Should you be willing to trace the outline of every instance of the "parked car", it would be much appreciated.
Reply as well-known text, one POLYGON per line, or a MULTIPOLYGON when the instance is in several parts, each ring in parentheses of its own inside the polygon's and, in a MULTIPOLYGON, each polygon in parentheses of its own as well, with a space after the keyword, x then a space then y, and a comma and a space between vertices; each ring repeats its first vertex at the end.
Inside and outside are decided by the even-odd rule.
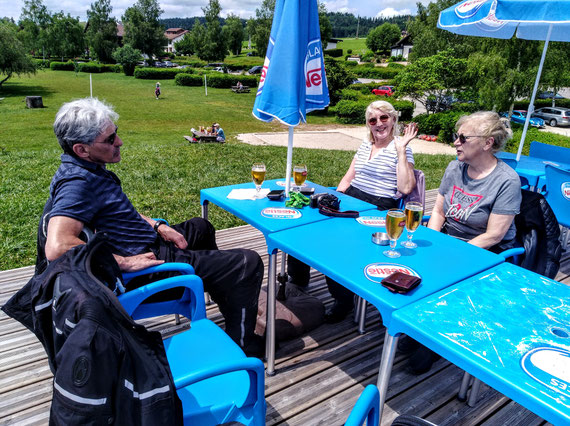
POLYGON ((566 126, 570 125, 570 109, 566 108, 556 107, 546 107, 535 110, 531 117, 537 117, 541 118, 552 127, 559 125, 560 126, 566 126))
POLYGON ((553 91, 543 91, 545 92, 540 92, 537 94, 537 98, 540 99, 566 99, 558 93, 556 93, 555 95, 553 91))
POLYGON ((249 56, 254 56, 253 52, 247 52, 246 56, 251 57, 249 56))
POLYGON ((260 74, 262 72, 263 66, 255 66, 250 69, 249 69, 248 73, 251 74, 260 74))
POLYGON ((146 61, 140 61, 136 63, 138 64, 137 65, 145 67, 148 67, 148 62, 146 61))
POLYGON ((473 103, 473 100, 467 100, 459 98, 453 95, 443 95, 436 97, 434 96, 428 97, 426 104, 426 109, 431 112, 441 112, 449 110, 455 103, 473 103))
POLYGON ((154 63, 154 67, 161 68, 165 68, 166 66, 163 62, 157 61, 154 63))
MULTIPOLYGON (((510 120, 520 124, 524 124, 526 120, 527 115, 527 111, 523 110, 513 110, 510 120)), ((544 120, 540 118, 531 116, 529 123, 531 126, 539 128, 544 128, 545 126, 544 120)), ((503 112, 505 113, 501 113, 501 116, 508 118, 508 112, 503 112)))
POLYGON ((351 85, 354 84, 362 84, 362 82, 360 80, 356 79, 352 81, 351 84, 351 85))
POLYGON ((224 68, 222 67, 218 67, 220 66, 216 67, 212 70, 214 71, 222 73, 224 73, 224 68))
POLYGON ((170 68, 174 66, 174 64, 170 61, 165 61, 163 62, 165 67, 170 68))
POLYGON ((376 95, 383 96, 392 96, 395 90, 394 86, 380 86, 372 90, 372 93, 376 95))

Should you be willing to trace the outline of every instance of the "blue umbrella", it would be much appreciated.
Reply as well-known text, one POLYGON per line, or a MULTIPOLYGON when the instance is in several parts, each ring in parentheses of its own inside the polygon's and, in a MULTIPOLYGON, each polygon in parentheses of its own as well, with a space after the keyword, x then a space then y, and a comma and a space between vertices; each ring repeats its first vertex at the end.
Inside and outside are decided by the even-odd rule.
POLYGON ((306 120, 306 114, 311 111, 326 108, 329 104, 329 96, 324 66, 323 53, 320 37, 317 0, 277 0, 267 52, 253 109, 253 116, 267 122, 277 119, 289 126, 286 179, 286 193, 289 193, 291 174, 293 135, 293 127, 306 120))
POLYGON ((534 110, 534 102, 540 78, 549 41, 570 41, 570 0, 466 0, 451 7, 441 12, 439 18, 437 27, 457 34, 504 39, 510 39, 515 33, 518 38, 532 40, 544 40, 545 42, 522 135, 517 154, 517 161, 519 161, 531 115, 534 110))

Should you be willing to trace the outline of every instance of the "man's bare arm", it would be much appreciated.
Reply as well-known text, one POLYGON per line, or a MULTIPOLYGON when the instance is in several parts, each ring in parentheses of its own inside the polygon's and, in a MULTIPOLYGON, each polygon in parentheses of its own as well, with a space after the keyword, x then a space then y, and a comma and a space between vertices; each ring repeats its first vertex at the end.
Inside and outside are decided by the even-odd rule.
POLYGON ((79 236, 83 229, 84 225, 81 221, 65 216, 56 216, 51 218, 48 223, 47 238, 45 248, 46 257, 49 261, 53 261, 70 249, 80 244, 86 243, 80 239, 79 236))

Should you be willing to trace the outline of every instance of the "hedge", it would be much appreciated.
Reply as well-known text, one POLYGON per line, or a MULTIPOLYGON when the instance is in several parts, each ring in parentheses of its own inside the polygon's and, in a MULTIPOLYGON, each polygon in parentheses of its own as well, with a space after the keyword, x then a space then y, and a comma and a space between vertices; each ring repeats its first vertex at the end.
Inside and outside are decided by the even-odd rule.
POLYGON ((175 84, 181 86, 199 86, 203 85, 203 77, 199 75, 195 74, 183 73, 178 73, 175 77, 175 84))
POLYGON ((32 59, 36 66, 41 69, 44 68, 49 68, 50 66, 50 60, 48 59, 45 60, 43 59, 34 58, 32 59))
MULTIPOLYGON (((220 73, 207 74, 207 83, 208 87, 219 88, 230 88, 236 85, 239 80, 244 85, 253 88, 257 87, 258 83, 257 77, 253 76, 224 74, 220 73)), ((181 73, 176 76, 175 81, 176 84, 182 86, 199 86, 204 84, 204 77, 200 75, 194 74, 181 73)))
MULTIPOLYGON (((523 155, 528 155, 529 151, 530 143, 535 140, 543 143, 570 148, 570 137, 558 134, 540 131, 533 127, 528 127, 525 139, 525 143, 522 151, 523 155)), ((504 150, 508 152, 516 153, 522 136, 523 125, 511 122, 513 133, 513 138, 507 142, 504 150)))
MULTIPOLYGON (((347 66, 353 68, 358 66, 358 62, 354 61, 348 61, 348 60, 342 64, 345 66, 347 66)), ((348 57, 350 57, 349 55, 348 57)))
POLYGON ((180 65, 188 65, 188 66, 197 68, 199 67, 203 67, 207 65, 207 62, 199 60, 185 60, 181 59, 181 60, 176 59, 173 61, 180 65))
POLYGON ((359 77, 367 78, 386 79, 393 79, 400 71, 400 69, 397 69, 385 67, 372 67, 364 65, 360 65, 350 70, 359 77))
POLYGON ((343 54, 343 49, 341 48, 336 48, 334 49, 330 49, 324 50, 324 54, 333 57, 341 57, 343 54))
POLYGON ((147 68, 137 68, 134 73, 134 77, 138 79, 163 80, 175 79, 175 76, 180 73, 190 73, 190 70, 182 69, 174 69, 170 68, 166 69, 162 68, 155 68, 149 67, 147 68))
POLYGON ((458 119, 462 116, 471 113, 466 111, 448 111, 429 114, 426 113, 415 116, 414 121, 418 124, 419 134, 438 135, 438 141, 453 144, 452 135, 455 131, 455 125, 458 119))
POLYGON ((115 72, 117 73, 122 71, 121 65, 117 64, 102 64, 91 62, 86 63, 78 63, 78 70, 81 72, 92 73, 115 72))
POLYGON ((66 62, 51 62, 50 64, 50 68, 51 70, 70 71, 74 71, 75 69, 74 63, 70 61, 66 62))
MULTIPOLYGON (((366 109, 370 103, 370 99, 352 100, 342 99, 333 107, 328 109, 335 114, 338 121, 345 124, 361 124, 365 123, 365 113, 366 109)), ((400 111, 400 120, 404 121, 408 121, 412 119, 414 108, 414 103, 410 101, 403 101, 389 100, 388 102, 392 104, 397 111, 400 111)))
MULTIPOLYGON (((535 109, 546 107, 552 107, 552 99, 535 99, 535 109)), ((528 105, 529 107, 530 99, 525 101, 518 101, 514 103, 514 110, 528 110, 528 105)), ((556 99, 555 102, 556 107, 570 108, 570 99, 556 99)))

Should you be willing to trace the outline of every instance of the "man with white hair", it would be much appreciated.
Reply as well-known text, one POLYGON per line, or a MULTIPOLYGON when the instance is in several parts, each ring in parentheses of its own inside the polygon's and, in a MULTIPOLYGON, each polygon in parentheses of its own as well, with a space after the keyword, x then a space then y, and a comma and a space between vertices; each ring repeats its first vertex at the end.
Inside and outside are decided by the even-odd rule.
POLYGON ((64 104, 57 113, 54 125, 54 131, 64 152, 61 157, 61 164, 53 178, 50 188, 50 199, 52 206, 49 218, 45 254, 48 260, 54 260, 71 248, 83 243, 79 236, 85 225, 96 232, 105 232, 121 271, 135 271, 166 262, 184 262, 192 265, 225 318, 227 334, 242 347, 247 355, 260 356, 264 353, 263 339, 254 333, 259 292, 264 270, 263 262, 256 252, 244 249, 218 250, 215 239, 215 230, 209 222, 200 218, 195 218, 174 226, 168 226, 164 221, 155 220, 138 213, 122 189, 119 178, 105 167, 108 163, 118 163, 121 159, 120 147, 124 144, 117 133, 118 128, 115 122, 118 118, 112 107, 94 98, 86 98, 64 104))

